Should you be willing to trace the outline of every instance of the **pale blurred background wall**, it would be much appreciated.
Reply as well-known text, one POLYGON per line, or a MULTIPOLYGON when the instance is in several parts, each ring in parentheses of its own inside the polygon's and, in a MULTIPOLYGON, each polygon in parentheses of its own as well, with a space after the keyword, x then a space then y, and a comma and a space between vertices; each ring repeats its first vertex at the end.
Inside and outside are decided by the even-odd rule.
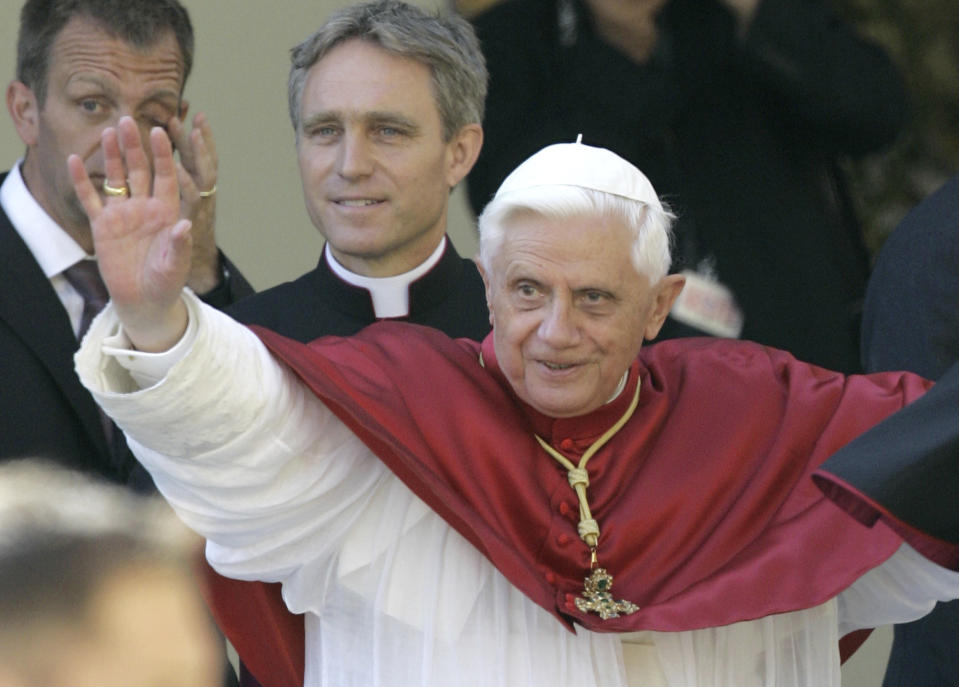
MULTIPOLYGON (((277 0, 268 3, 258 0, 183 0, 191 13, 197 40, 194 69, 185 90, 191 113, 206 111, 213 125, 220 160, 218 188, 217 231, 219 243, 259 290, 297 276, 314 267, 323 241, 305 213, 296 161, 292 130, 287 112, 286 83, 289 65, 289 49, 312 32, 330 11, 349 3, 335 0, 277 0)), ((884 628, 873 636, 843 669, 845 687, 879 687, 892 632, 884 628)), ((0 77, 5 85, 13 78, 20 0, 2 0, 0 15, 0 77)), ((457 249, 465 256, 473 256, 477 245, 473 218, 461 189, 455 190, 451 209, 450 232, 457 249)), ((23 147, 7 115, 0 126, 0 169, 5 170, 23 153, 23 147)), ((418 4, 434 8, 443 2, 421 0, 418 4)))

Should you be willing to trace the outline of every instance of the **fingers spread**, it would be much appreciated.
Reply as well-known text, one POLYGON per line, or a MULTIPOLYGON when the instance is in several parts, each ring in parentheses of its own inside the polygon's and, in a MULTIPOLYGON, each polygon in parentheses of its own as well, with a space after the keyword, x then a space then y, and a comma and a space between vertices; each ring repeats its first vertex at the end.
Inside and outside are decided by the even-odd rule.
POLYGON ((199 130, 201 134, 203 144, 215 171, 218 164, 218 160, 216 148, 211 125, 208 118, 204 113, 200 112, 195 115, 193 121, 193 131, 199 130))
POLYGON ((200 198, 199 193, 193 178, 185 168, 181 162, 176 162, 175 168, 180 189, 181 199, 192 206, 199 202, 200 198))
POLYGON ((173 147, 178 153, 182 162, 189 167, 192 167, 192 152, 189 146, 189 138, 183 122, 179 117, 171 117, 167 123, 167 131, 172 143, 173 147))
POLYGON ((154 170, 153 196, 168 203, 179 205, 179 189, 176 168, 170 140, 165 131, 157 126, 150 131, 150 143, 153 156, 154 170))
POLYGON ((101 133, 101 139, 104 156, 104 163, 105 183, 115 189, 123 189, 127 188, 126 168, 122 153, 117 130, 112 127, 108 127, 101 133))
POLYGON ((206 191, 210 190, 216 184, 217 176, 217 172, 216 163, 211 156, 207 148, 205 139, 200 130, 194 129, 190 136, 191 146, 194 152, 194 160, 195 164, 192 173, 199 190, 206 191))
POLYGON ((130 191, 131 196, 142 197, 150 194, 152 176, 150 167, 150 163, 140 138, 139 128, 131 117, 125 116, 118 121, 118 135, 127 171, 126 177, 130 191))
POLYGON ((191 176, 194 184, 198 191, 208 191, 216 185, 218 163, 212 131, 207 118, 203 113, 198 113, 193 119, 193 128, 187 133, 182 122, 177 121, 175 125, 171 125, 171 135, 177 146, 180 160, 184 168, 191 176))
POLYGON ((69 171, 77 197, 91 221, 97 217, 102 209, 102 205, 98 191, 92 184, 82 161, 79 156, 74 154, 69 156, 67 161, 69 171))

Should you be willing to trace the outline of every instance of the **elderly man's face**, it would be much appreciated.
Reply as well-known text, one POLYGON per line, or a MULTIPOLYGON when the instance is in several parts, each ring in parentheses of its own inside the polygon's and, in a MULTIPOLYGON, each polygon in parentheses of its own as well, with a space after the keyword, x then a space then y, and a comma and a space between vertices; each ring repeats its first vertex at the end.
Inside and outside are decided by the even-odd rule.
POLYGON ((682 277, 669 276, 654 285, 637 272, 630 258, 632 234, 620 220, 584 216, 558 220, 524 212, 508 221, 503 243, 484 272, 498 362, 518 396, 539 411, 553 417, 572 417, 592 412, 611 398, 621 378, 635 358, 645 338, 655 337, 682 285, 682 277))

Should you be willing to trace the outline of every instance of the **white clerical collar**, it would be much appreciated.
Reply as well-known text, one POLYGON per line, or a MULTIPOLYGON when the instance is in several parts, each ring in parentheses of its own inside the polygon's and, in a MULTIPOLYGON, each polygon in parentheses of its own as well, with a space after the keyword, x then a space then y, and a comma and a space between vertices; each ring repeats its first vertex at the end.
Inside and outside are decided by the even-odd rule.
POLYGON ((52 278, 79 261, 88 257, 82 247, 55 222, 38 203, 25 185, 20 171, 22 159, 9 172, 0 187, 0 204, 14 228, 24 241, 47 278, 52 278))
POLYGON ((354 286, 365 289, 370 292, 375 316, 379 318, 389 318, 404 317, 409 314, 409 285, 428 272, 439 262, 446 247, 445 235, 437 247, 427 260, 408 272, 390 277, 376 278, 359 275, 346 269, 334 258, 328 242, 325 247, 325 256, 332 271, 344 281, 354 286))

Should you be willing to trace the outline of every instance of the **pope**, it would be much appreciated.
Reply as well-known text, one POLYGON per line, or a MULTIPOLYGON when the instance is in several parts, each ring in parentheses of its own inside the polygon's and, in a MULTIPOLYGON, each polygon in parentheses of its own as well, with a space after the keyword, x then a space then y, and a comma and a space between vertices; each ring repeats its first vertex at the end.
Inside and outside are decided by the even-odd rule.
MULTIPOLYGON (((158 129, 149 137, 157 174, 152 189, 145 179, 146 154, 135 139, 105 147, 109 183, 129 179, 130 197, 100 199, 77 159, 69 162, 75 188, 91 221, 112 303, 94 324, 76 358, 79 377, 126 433, 137 456, 184 521, 207 538, 207 559, 222 575, 282 583, 285 604, 305 617, 305 639, 265 634, 265 644, 305 640, 305 674, 277 671, 276 685, 839 685, 839 638, 856 630, 922 616, 939 600, 959 596, 957 544, 932 537, 877 506, 867 526, 826 496, 813 479, 837 480, 817 470, 840 447, 924 394, 931 384, 908 372, 848 377, 797 361, 787 353, 742 341, 711 339, 672 340, 649 346, 683 286, 683 276, 668 273, 671 216, 642 172, 609 151, 577 143, 555 144, 535 154, 508 176, 480 218, 480 263, 494 330, 485 341, 451 340, 437 331, 402 323, 380 322, 349 338, 326 337, 304 345, 261 328, 249 329, 202 305, 184 286, 190 245, 189 223, 176 217, 176 179, 167 137, 158 129)), ((852 486, 840 501, 853 512, 871 503, 852 486)))

